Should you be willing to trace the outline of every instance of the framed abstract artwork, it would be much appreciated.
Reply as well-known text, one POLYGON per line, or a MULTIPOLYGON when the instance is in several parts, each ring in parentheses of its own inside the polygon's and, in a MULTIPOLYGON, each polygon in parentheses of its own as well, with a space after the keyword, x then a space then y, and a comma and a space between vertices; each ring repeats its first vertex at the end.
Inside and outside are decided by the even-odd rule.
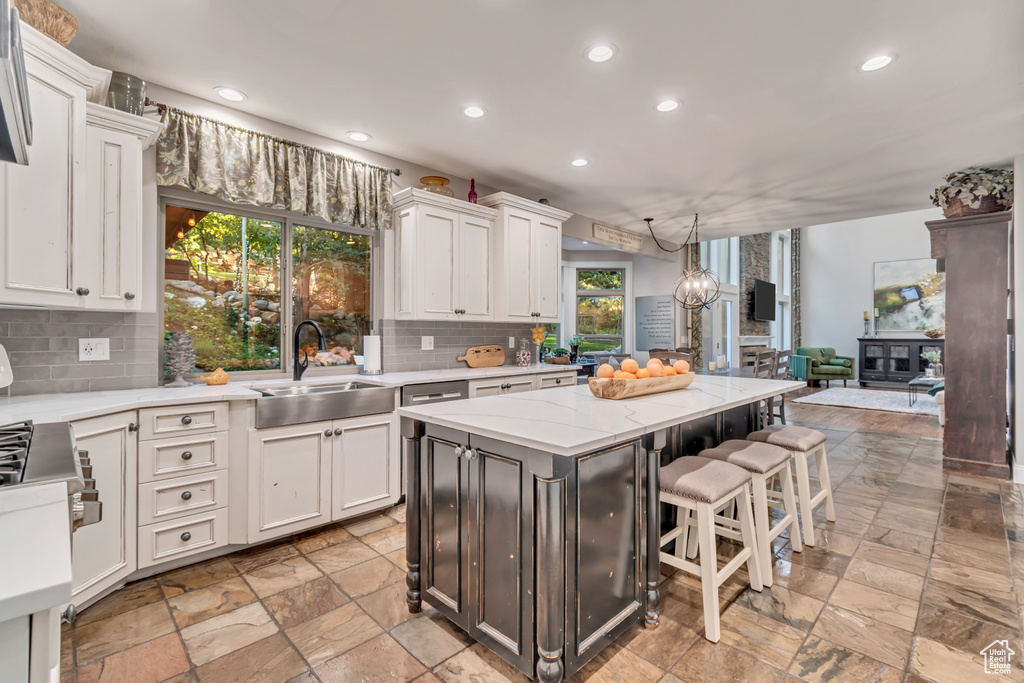
POLYGON ((920 259, 874 262, 874 281, 873 302, 877 319, 875 331, 921 331, 945 326, 945 274, 937 272, 935 259, 926 258, 920 259))

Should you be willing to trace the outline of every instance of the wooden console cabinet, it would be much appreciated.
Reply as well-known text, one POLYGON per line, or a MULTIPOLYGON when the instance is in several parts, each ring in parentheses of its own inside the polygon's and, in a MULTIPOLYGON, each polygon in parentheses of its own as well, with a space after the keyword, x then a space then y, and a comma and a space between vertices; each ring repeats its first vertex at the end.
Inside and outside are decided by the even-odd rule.
POLYGON ((945 339, 882 338, 859 338, 859 382, 862 387, 869 383, 907 383, 915 377, 924 373, 930 363, 921 357, 921 353, 929 351, 938 351, 942 354, 942 361, 945 365, 945 339))

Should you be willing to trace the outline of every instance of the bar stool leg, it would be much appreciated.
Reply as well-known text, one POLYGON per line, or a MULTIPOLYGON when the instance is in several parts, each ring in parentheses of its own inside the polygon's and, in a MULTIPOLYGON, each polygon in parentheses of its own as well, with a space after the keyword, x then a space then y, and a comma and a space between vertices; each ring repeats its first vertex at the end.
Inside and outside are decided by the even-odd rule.
POLYGON ((739 497, 738 503, 739 507, 738 514, 743 545, 751 551, 746 563, 750 580, 750 585, 753 590, 760 592, 764 587, 762 576, 760 555, 751 515, 751 498, 749 485, 745 485, 739 497))
MULTIPOLYGON (((752 472, 753 504, 754 528, 758 550, 760 554, 759 561, 762 568, 771 567, 771 545, 769 537, 770 521, 767 492, 767 480, 765 476, 752 472)), ((764 585, 771 586, 773 582, 772 573, 765 570, 763 577, 764 585)))
POLYGON ((794 452, 793 459, 796 468, 797 490, 804 545, 811 547, 815 546, 812 499, 810 491, 810 480, 807 462, 807 454, 800 452, 794 452))
POLYGON ((714 510, 710 505, 699 503, 697 507, 697 533, 699 546, 701 582, 702 586, 706 639, 716 643, 720 640, 719 592, 717 577, 717 557, 714 524, 714 510))
POLYGON ((825 511, 827 521, 834 522, 836 518, 829 472, 826 453, 824 444, 821 444, 816 451, 816 463, 819 482, 822 489, 825 493, 825 511))
POLYGON ((780 476, 784 507, 787 513, 792 516, 792 520, 789 531, 791 546, 794 552, 802 552, 803 548, 800 529, 797 504, 793 484, 792 473, 789 462, 787 462, 784 469, 780 472, 780 476))

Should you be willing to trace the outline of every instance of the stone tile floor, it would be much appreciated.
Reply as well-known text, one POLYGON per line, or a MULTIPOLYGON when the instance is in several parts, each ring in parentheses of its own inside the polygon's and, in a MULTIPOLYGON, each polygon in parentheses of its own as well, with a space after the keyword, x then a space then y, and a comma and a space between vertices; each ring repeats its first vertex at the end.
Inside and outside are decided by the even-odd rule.
MULTIPOLYGON (((941 441, 921 437, 826 428, 837 515, 835 524, 816 513, 818 546, 795 554, 784 537, 774 547, 775 586, 758 594, 747 587, 743 570, 723 584, 722 642, 713 645, 704 639, 699 582, 675 573, 664 576, 662 621, 658 630, 633 629, 573 678, 579 681, 767 681, 789 683, 800 681, 1024 681, 1021 608, 1024 598, 1024 494, 1012 483, 941 472, 941 441), (1010 676, 985 675, 980 651, 993 641, 1006 639, 1016 654, 1010 676)), ((436 681, 485 683, 526 679, 431 610, 411 616, 405 607, 403 507, 384 514, 251 549, 133 583, 83 611, 76 624, 63 630, 62 683, 235 682, 436 681)), ((723 560, 734 548, 724 541, 720 547, 723 560)))

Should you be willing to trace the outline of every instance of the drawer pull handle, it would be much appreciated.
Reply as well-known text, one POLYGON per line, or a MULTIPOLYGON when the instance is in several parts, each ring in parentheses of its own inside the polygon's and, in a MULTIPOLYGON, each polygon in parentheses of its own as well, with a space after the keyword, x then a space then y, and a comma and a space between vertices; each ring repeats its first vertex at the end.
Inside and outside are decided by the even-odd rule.
POLYGON ((556 384, 560 384, 561 383, 561 379, 559 378, 556 379, 556 384))
POLYGON ((191 451, 184 451, 181 455, 182 459, 187 461, 191 459, 193 455, 191 451))
POLYGON ((181 498, 186 501, 191 499, 193 494, 189 491, 185 491, 181 494, 181 498))
POLYGON ((190 540, 191 538, 191 533, 187 531, 182 533, 180 537, 182 541, 186 542, 190 540))
POLYGON ((72 603, 60 614, 62 623, 73 624, 77 616, 77 609, 73 603, 72 603))
POLYGON ((187 425, 191 424, 192 420, 191 416, 186 415, 181 418, 181 420, 182 424, 187 425))

